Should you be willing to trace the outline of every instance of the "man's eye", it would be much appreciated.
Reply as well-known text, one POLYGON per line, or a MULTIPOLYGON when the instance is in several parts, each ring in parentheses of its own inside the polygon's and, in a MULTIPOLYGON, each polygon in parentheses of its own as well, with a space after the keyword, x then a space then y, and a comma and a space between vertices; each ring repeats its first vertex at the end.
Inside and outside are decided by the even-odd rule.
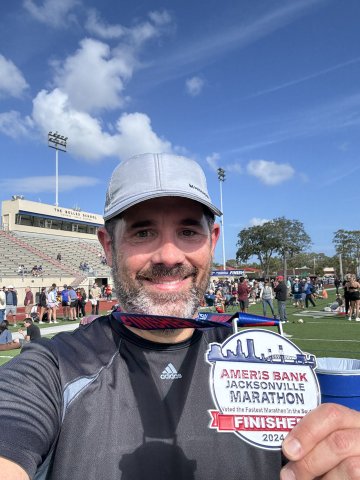
POLYGON ((182 235, 187 237, 191 237, 196 235, 196 232, 192 230, 187 229, 182 231, 182 235))
POLYGON ((151 236, 151 232, 148 230, 144 230, 136 232, 136 237, 141 238, 146 238, 151 236))

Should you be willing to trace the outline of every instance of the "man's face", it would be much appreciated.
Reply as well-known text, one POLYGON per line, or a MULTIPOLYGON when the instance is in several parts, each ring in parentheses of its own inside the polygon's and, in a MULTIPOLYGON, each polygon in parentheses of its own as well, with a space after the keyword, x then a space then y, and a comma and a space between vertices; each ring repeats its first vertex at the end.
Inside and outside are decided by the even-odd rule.
POLYGON ((197 202, 182 198, 167 197, 146 201, 127 210, 119 221, 115 229, 115 241, 113 245, 109 236, 105 229, 100 229, 99 238, 106 254, 108 264, 112 266, 115 288, 121 307, 127 312, 186 317, 193 317, 196 313, 207 287, 210 273, 213 253, 219 234, 219 227, 215 225, 211 233, 201 205, 197 202))

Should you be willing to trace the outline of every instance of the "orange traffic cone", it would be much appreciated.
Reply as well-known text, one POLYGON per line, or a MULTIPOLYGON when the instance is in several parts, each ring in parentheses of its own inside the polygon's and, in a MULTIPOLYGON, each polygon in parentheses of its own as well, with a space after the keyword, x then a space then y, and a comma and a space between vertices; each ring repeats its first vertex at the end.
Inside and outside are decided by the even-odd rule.
POLYGON ((326 299, 328 298, 328 294, 325 288, 324 288, 322 292, 322 296, 325 300, 326 299))

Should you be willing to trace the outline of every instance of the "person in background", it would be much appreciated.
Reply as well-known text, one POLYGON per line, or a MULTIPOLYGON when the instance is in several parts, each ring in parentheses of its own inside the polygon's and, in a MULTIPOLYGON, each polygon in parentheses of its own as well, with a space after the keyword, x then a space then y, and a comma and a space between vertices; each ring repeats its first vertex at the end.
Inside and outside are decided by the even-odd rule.
POLYGON ((238 299, 240 307, 241 312, 246 313, 248 309, 249 303, 249 296, 251 289, 246 278, 244 277, 240 277, 238 287, 238 299))
POLYGON ((43 318, 45 314, 48 310, 48 297, 46 289, 46 287, 42 287, 39 299, 39 305, 40 309, 39 318, 39 322, 40 324, 44 323, 43 318))
POLYGON ((360 284, 357 280, 355 275, 350 275, 346 284, 346 288, 348 292, 348 297, 350 304, 348 312, 348 320, 351 321, 353 317, 355 321, 359 322, 360 320, 359 314, 360 298, 360 284))
POLYGON ((283 276, 278 276, 275 281, 274 286, 275 297, 277 301, 278 305, 278 310, 279 318, 281 322, 287 322, 286 302, 287 298, 287 287, 285 283, 284 278, 283 276))
POLYGON ((25 342, 30 342, 37 341, 41 339, 41 335, 40 328, 36 325, 33 322, 31 318, 25 318, 24 322, 24 326, 26 329, 26 331, 20 328, 19 332, 23 337, 23 339, 20 339, 20 344, 23 346, 25 342))
POLYGON ((313 295, 315 291, 315 289, 313 283, 312 283, 310 278, 309 277, 306 281, 304 288, 305 298, 305 306, 307 309, 309 305, 309 301, 315 308, 316 305, 313 299, 313 295))
POLYGON ((112 289, 110 285, 108 284, 105 286, 104 293, 107 301, 111 301, 112 299, 112 289))
POLYGON ((217 290, 215 295, 214 304, 215 308, 218 313, 224 313, 225 311, 225 297, 224 299, 221 289, 217 290))
POLYGON ((63 316, 64 320, 69 320, 70 314, 70 306, 69 291, 67 286, 66 283, 63 287, 63 289, 61 292, 61 303, 63 310, 63 316))
POLYGON ((25 296, 24 300, 25 312, 26 317, 29 317, 31 312, 31 310, 34 305, 34 297, 30 287, 29 286, 25 288, 25 296))
POLYGON ((87 297, 85 289, 82 286, 79 290, 78 301, 79 309, 79 313, 78 317, 85 317, 86 315, 85 309, 87 301, 87 297))
POLYGON ((293 282, 292 285, 291 290, 293 298, 293 303, 295 307, 298 307, 303 308, 304 306, 302 298, 302 284, 300 281, 298 277, 296 277, 293 282))
POLYGON ((90 290, 90 295, 92 307, 92 315, 98 315, 99 313, 99 303, 101 296, 101 290, 98 286, 97 283, 94 283, 92 288, 90 290))
POLYGON ((264 283, 260 291, 260 298, 262 302, 263 310, 263 316, 266 316, 266 312, 267 306, 269 306, 273 317, 275 318, 276 317, 273 306, 274 293, 270 283, 269 279, 265 279, 264 283))
POLYGON ((13 323, 13 327, 15 327, 18 325, 16 324, 17 306, 18 300, 16 291, 12 285, 9 285, 6 292, 6 319, 10 315, 13 323))
POLYGON ((0 345, 4 345, 12 342, 13 341, 12 337, 12 333, 8 330, 8 324, 7 320, 5 320, 0 323, 0 345))
POLYGON ((49 323, 58 323, 57 318, 57 309, 58 305, 57 298, 57 291, 56 286, 54 283, 50 288, 48 292, 48 301, 47 305, 48 309, 48 315, 49 323))
POLYGON ((336 295, 339 295, 339 288, 341 284, 341 283, 340 279, 336 276, 334 279, 334 284, 336 291, 336 295))
POLYGON ((4 321, 5 320, 6 304, 6 300, 5 287, 2 287, 4 288, 0 290, 0 322, 4 321))
POLYGON ((75 291, 72 286, 69 286, 68 288, 68 292, 70 304, 70 309, 69 320, 73 321, 76 320, 77 320, 76 311, 77 304, 78 302, 77 295, 75 291))

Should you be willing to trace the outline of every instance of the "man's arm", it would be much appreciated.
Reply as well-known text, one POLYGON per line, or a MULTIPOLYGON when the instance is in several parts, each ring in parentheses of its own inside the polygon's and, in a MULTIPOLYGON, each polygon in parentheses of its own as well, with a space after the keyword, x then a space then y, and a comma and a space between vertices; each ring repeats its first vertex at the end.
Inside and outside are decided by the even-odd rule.
POLYGON ((299 479, 304 480, 323 479, 334 479, 358 480, 360 476, 360 412, 336 404, 328 403, 320 406, 306 415, 288 435, 283 444, 283 452, 290 461, 283 469, 280 476, 281 480, 288 480, 299 479))
POLYGON ((15 463, 9 460, 2 457, 0 457, 0 465, 1 479, 4 480, 29 480, 29 477, 25 471, 25 470, 15 463))

